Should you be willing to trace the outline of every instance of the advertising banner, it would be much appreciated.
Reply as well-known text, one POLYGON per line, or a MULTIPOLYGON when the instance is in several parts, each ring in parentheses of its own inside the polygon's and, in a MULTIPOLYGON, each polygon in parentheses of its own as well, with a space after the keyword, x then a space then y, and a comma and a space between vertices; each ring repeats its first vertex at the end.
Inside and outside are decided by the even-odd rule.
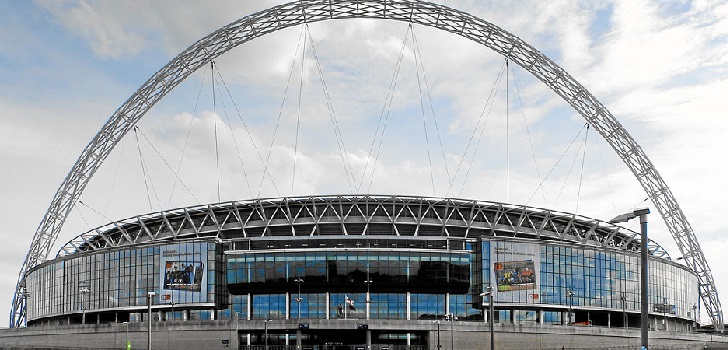
POLYGON ((207 269, 206 265, 208 252, 205 243, 183 243, 167 245, 160 248, 160 277, 161 285, 160 302, 174 304, 200 302, 207 302, 207 269))
POLYGON ((501 302, 511 302, 530 303, 537 302, 539 293, 538 284, 538 278, 540 271, 540 261, 539 246, 535 244, 507 241, 490 241, 491 281, 495 281, 495 300, 501 302))

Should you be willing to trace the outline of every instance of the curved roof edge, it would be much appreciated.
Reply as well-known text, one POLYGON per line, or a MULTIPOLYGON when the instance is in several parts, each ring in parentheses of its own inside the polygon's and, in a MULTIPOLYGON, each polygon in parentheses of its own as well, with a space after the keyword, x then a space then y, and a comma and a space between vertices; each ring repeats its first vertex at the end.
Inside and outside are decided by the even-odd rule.
MULTIPOLYGON (((228 239, 279 236, 375 235, 410 236, 443 237, 466 239, 487 235, 510 237, 527 237, 597 246, 638 253, 640 249, 640 233, 601 220, 554 210, 497 202, 467 199, 398 195, 323 195, 251 199, 185 207, 143 214, 108 223, 81 234, 69 241, 59 250, 57 257, 103 249, 181 240, 205 238, 228 239), (383 226, 389 228, 389 232, 382 231, 383 226)), ((651 240, 647 243, 650 255, 669 259, 669 254, 657 243, 651 240)))

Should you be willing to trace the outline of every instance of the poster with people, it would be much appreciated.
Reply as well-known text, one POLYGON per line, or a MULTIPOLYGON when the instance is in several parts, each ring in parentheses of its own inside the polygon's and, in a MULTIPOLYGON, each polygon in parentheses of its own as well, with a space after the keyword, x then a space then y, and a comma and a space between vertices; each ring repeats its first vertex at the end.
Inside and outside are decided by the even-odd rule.
POLYGON ((491 274, 490 279, 495 286, 495 300, 501 302, 531 303, 538 302, 539 294, 538 278, 540 271, 540 262, 539 245, 507 240, 491 240, 490 245, 491 274))
POLYGON ((172 304, 176 304, 202 302, 207 302, 207 263, 208 249, 206 243, 180 243, 163 246, 160 250, 160 302, 172 304))
POLYGON ((197 261, 166 261, 165 263, 164 282, 163 289, 172 290, 184 290, 197 292, 201 291, 201 283, 204 272, 204 263, 197 261))

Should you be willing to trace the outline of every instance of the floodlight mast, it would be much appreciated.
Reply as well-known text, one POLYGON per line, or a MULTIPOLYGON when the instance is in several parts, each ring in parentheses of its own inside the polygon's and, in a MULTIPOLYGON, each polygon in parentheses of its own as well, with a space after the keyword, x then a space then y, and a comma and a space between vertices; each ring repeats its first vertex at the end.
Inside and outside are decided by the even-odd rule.
POLYGON ((610 223, 621 223, 626 222, 639 216, 641 229, 641 244, 640 255, 641 259, 640 270, 641 312, 641 345, 643 349, 648 349, 649 337, 648 339, 649 326, 648 319, 649 289, 648 272, 649 274, 648 263, 649 265, 648 257, 647 216, 650 212, 649 208, 637 209, 631 212, 619 215, 611 220, 610 223))
POLYGON ((723 330, 722 311, 712 274, 692 228, 669 188, 642 149, 607 108, 567 72, 535 48, 516 36, 491 23, 467 13, 444 6, 423 1, 387 0, 312 0, 291 2, 267 9, 234 21, 196 42, 168 63, 143 84, 110 118, 86 147, 57 191, 32 240, 30 248, 20 270, 10 313, 10 327, 24 326, 26 321, 26 302, 21 293, 28 271, 47 259, 67 217, 94 174, 118 143, 153 106, 190 75, 217 57, 242 44, 273 32, 298 25, 336 19, 373 18, 401 21, 435 28, 455 34, 487 47, 523 68, 550 88, 581 115, 604 138, 632 172, 663 218, 681 252, 700 280, 700 294, 717 331, 723 330))

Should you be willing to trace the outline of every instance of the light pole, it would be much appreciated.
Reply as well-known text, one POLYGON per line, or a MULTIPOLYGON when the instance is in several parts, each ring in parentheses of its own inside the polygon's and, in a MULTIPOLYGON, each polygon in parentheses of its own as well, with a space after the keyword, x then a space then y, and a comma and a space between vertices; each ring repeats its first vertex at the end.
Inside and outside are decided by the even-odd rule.
POLYGON ((695 304, 692 306, 693 314, 693 330, 694 332, 697 325, 697 321, 696 312, 697 306, 695 304))
POLYGON ((82 324, 86 324, 86 312, 85 307, 84 294, 91 292, 90 291, 89 286, 87 281, 84 281, 79 283, 79 292, 81 295, 81 300, 82 320, 82 324))
POLYGON ((634 218, 639 217, 641 230, 641 271, 640 275, 641 283, 641 345, 644 349, 648 349, 648 293, 648 253, 647 216, 650 212, 649 208, 645 208, 641 209, 637 209, 632 212, 619 215, 611 220, 610 223, 617 223, 626 222, 634 218))
POLYGON ((453 350, 455 349, 454 344, 454 320, 455 316, 454 313, 450 313, 449 315, 448 313, 450 323, 451 325, 451 350, 453 350))
POLYGON ((488 285, 487 287, 487 291, 480 294, 481 297, 485 296, 489 296, 489 316, 488 316, 490 324, 489 323, 490 333, 490 350, 495 350, 494 343, 494 316, 493 297, 492 286, 488 285))
POLYGON ((626 292, 621 292, 621 294, 620 298, 622 302, 623 314, 623 326, 625 329, 628 328, 628 321, 626 313, 626 292))
POLYGON ((298 297, 295 299, 298 305, 298 317, 299 321, 301 317, 301 304, 302 300, 301 295, 301 286, 304 281, 304 279, 300 277, 298 277, 293 280, 298 284, 298 297))
POLYGON ((440 320, 437 320, 433 322, 436 323, 437 327, 437 350, 439 350, 441 349, 440 336, 440 320))
POLYGON ((366 319, 370 319, 370 305, 371 301, 370 292, 370 286, 373 281, 369 278, 368 278, 363 282, 366 284, 367 288, 366 299, 365 298, 366 308, 366 319))
POLYGON ((566 295, 569 299, 569 305, 568 320, 567 324, 569 324, 573 323, 572 319, 572 315, 573 311, 572 312, 573 304, 573 298, 574 294, 573 290, 567 290, 566 295))
POLYGON ((123 323, 126 327, 126 349, 129 350, 131 349, 131 344, 129 340, 128 332, 128 328, 129 322, 123 322, 123 323))
POLYGON ((265 328, 264 335, 264 350, 268 350, 268 322, 271 321, 267 319, 265 320, 264 321, 264 330, 265 328))
POLYGON ((155 292, 149 292, 148 291, 147 296, 148 316, 147 314, 148 322, 148 350, 152 350, 152 309, 151 307, 152 303, 152 299, 155 294, 155 292))

